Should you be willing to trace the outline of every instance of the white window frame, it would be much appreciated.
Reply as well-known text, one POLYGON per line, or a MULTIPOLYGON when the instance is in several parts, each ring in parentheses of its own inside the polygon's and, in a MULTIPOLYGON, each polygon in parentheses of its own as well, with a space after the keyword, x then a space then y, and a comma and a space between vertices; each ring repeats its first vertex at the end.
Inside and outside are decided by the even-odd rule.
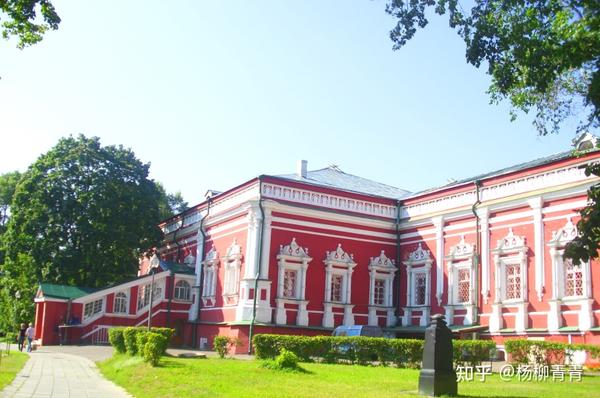
POLYGON ((577 295, 567 296, 565 291, 566 289, 566 282, 565 263, 563 258, 565 246, 579 235, 576 227, 568 217, 567 223, 559 230, 553 232, 553 237, 548 243, 550 254, 552 261, 552 300, 561 300, 565 301, 587 299, 591 298, 591 278, 589 261, 580 263, 582 274, 582 283, 583 295, 577 295))
POLYGON ((113 313, 122 314, 128 314, 129 312, 129 292, 127 291, 120 291, 115 293, 113 303, 113 313), (125 311, 117 311, 118 307, 118 300, 119 302, 124 303, 125 311), (124 298, 119 296, 120 295, 124 295, 124 298))
POLYGON ((105 302, 104 297, 88 302, 83 305, 82 311, 83 313, 82 320, 88 320, 95 317, 104 312, 105 308, 104 309, 105 302), (89 314, 86 314, 87 306, 91 306, 91 310, 89 314))
POLYGON ((213 246, 210 251, 206 255, 204 260, 202 263, 203 280, 202 285, 202 295, 203 305, 206 307, 211 307, 215 305, 215 301, 219 264, 219 260, 218 253, 213 246))
POLYGON ((388 308, 393 307, 393 282, 395 274, 397 270, 394 261, 388 258, 385 254, 384 250, 382 250, 379 256, 370 258, 369 269, 370 282, 369 299, 369 305, 375 307, 381 307, 385 309, 388 308), (383 304, 375 304, 375 280, 384 280, 383 304))
POLYGON ((474 304, 474 298, 477 293, 477 280, 474 267, 474 260, 476 255, 474 245, 465 241, 465 237, 463 234, 460 241, 456 245, 451 247, 449 254, 445 258, 447 268, 448 282, 448 304, 457 307, 465 307, 474 304), (469 273, 469 300, 466 302, 460 302, 459 297, 459 272, 466 269, 469 273))
MULTIPOLYGON (((138 288, 137 301, 137 310, 138 312, 142 311, 147 308, 150 304, 150 293, 146 294, 146 292, 150 290, 151 283, 147 283, 139 286, 138 288), (140 293, 143 291, 143 294, 140 293), (142 305, 139 304, 142 303, 142 305)), ((164 279, 163 281, 154 281, 154 292, 152 297, 153 305, 155 305, 162 300, 164 279)))
POLYGON ((191 286, 188 280, 180 279, 175 281, 173 296, 174 300, 189 302, 191 301, 191 286), (180 296, 183 291, 183 297, 180 296))
POLYGON ((326 268, 324 304, 324 312, 322 326, 330 328, 335 326, 333 308, 341 308, 344 310, 343 325, 347 326, 354 325, 354 318, 352 300, 352 273, 357 264, 353 258, 353 254, 349 254, 344 251, 339 243, 335 251, 326 251, 326 257, 324 263, 326 268), (332 301, 332 279, 333 275, 340 275, 342 278, 342 302, 332 301))
POLYGON ((409 253, 407 261, 402 261, 406 268, 406 305, 403 309, 402 325, 412 325, 412 314, 413 310, 420 311, 419 326, 426 326, 430 323, 431 300, 431 269, 434 261, 431 257, 431 252, 422 248, 422 244, 418 243, 417 248, 413 251, 409 253), (425 273, 426 277, 426 290, 425 305, 415 305, 415 273, 425 273))
POLYGON ((514 235, 511 227, 508 233, 504 238, 497 241, 497 248, 493 250, 495 267, 495 294, 494 303, 510 304, 513 303, 523 303, 528 302, 528 258, 527 254, 528 250, 524 237, 514 235), (508 299, 506 295, 506 269, 507 265, 518 265, 520 270, 521 285, 520 288, 520 298, 514 299, 508 299))
POLYGON ((279 255, 277 255, 278 269, 276 305, 276 324, 287 324, 287 310, 285 306, 287 304, 298 305, 297 310, 296 325, 308 326, 308 316, 306 294, 306 288, 307 270, 312 259, 308 254, 308 248, 303 248, 297 243, 294 237, 287 246, 280 245, 279 255), (295 293, 292 297, 284 296, 284 284, 286 271, 296 272, 295 293))
POLYGON ((235 238, 227 250, 226 254, 222 259, 224 271, 223 293, 225 304, 237 304, 237 300, 239 299, 239 292, 240 278, 242 254, 241 253, 241 246, 237 244, 237 240, 235 238))

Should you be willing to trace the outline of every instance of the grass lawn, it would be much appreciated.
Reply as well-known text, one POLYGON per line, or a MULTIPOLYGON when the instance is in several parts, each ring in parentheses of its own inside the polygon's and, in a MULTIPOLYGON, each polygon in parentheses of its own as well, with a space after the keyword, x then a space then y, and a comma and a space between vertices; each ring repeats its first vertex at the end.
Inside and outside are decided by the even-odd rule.
POLYGON ((29 358, 27 354, 21 352, 15 351, 11 351, 9 356, 5 356, 6 354, 4 353, 1 359, 0 366, 0 390, 12 382, 16 375, 23 367, 29 358))
MULTIPOLYGON (((309 397, 313 398, 328 397, 342 398, 349 397, 388 397, 417 396, 419 370, 376 367, 302 363, 305 373, 278 371, 262 368, 259 361, 227 359, 189 359, 162 357, 160 367, 153 368, 142 362, 140 357, 117 356, 98 364, 102 374, 137 397, 309 397)), ((530 397, 557 398, 567 396, 571 398, 592 396, 600 391, 600 377, 584 377, 582 382, 503 382, 496 374, 483 383, 475 381, 458 384, 460 396, 477 397, 530 397)))

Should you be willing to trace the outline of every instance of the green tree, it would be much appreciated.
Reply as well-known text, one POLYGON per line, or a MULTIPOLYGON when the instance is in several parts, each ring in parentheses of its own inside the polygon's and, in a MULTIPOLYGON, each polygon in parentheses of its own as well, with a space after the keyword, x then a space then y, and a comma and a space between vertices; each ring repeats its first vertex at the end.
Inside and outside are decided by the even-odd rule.
MULTIPOLYGON (((28 307, 19 311, 30 316, 32 309, 31 298, 38 281, 94 287, 102 287, 136 275, 140 256, 155 247, 163 235, 158 228, 160 195, 154 182, 148 178, 149 165, 141 163, 130 149, 112 146, 101 146, 99 139, 81 136, 61 139, 55 147, 37 159, 22 176, 13 195, 7 229, 1 238, 6 257, 0 269, 4 276, 2 284, 3 299, 12 300, 16 291, 20 291, 28 307)), ((12 302, 1 305, 14 306, 12 302)))
POLYGON ((426 14, 431 7, 437 14, 448 15, 450 27, 455 28, 466 44, 466 61, 477 67, 487 65, 487 72, 492 78, 490 93, 494 103, 508 98, 513 108, 513 118, 520 111, 536 110, 534 124, 541 135, 559 131, 564 122, 574 119, 580 120, 579 131, 599 126, 600 106, 600 2, 596 0, 475 0, 471 9, 464 7, 456 0, 390 0, 385 9, 399 20, 390 34, 395 49, 399 49, 414 36, 418 28, 423 28, 429 23, 426 14))
MULTIPOLYGON (((436 14, 448 16, 450 27, 454 28, 466 44, 466 61, 476 67, 487 66, 487 72, 491 77, 490 96, 493 103, 508 99, 512 107, 511 114, 513 120, 519 112, 535 111, 534 125, 540 135, 559 132, 568 122, 578 121, 578 132, 600 128, 600 0, 474 0, 470 8, 462 6, 457 0, 389 0, 385 10, 399 21, 390 33, 396 51, 412 39, 419 28, 424 28, 428 23, 427 13, 432 9, 436 14)), ((575 239, 565 252, 576 261, 597 258, 600 247, 600 186, 596 185, 588 191, 589 205, 581 211, 582 218, 578 225, 581 236, 575 239)), ((600 165, 592 164, 586 168, 586 174, 600 176, 600 165)))
POLYGON ((56 30, 61 20, 50 0, 0 0, 0 29, 4 38, 7 39, 13 36, 18 38, 17 47, 21 49, 27 46, 35 44, 42 40, 43 34, 50 29, 56 30))
POLYGON ((157 188, 160 194, 159 207, 160 219, 163 220, 171 217, 177 214, 181 213, 189 208, 188 203, 184 199, 180 191, 173 194, 168 194, 160 182, 156 182, 157 188))
POLYGON ((21 177, 21 172, 15 171, 0 175, 0 235, 5 231, 8 221, 10 213, 10 206, 17 184, 21 177))

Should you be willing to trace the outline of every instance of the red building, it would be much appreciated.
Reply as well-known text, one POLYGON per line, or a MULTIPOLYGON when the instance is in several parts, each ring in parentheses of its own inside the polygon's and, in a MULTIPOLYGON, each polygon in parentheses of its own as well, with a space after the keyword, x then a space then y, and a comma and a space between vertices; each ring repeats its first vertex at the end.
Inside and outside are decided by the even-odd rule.
MULTIPOLYGON (((57 341, 51 330, 63 313, 77 314, 82 322, 71 335, 86 339, 97 330, 119 324, 146 324, 149 306, 139 289, 150 289, 150 265, 171 264, 171 271, 156 274, 159 295, 152 311, 154 324, 177 326, 182 343, 195 346, 211 346, 214 335, 223 334, 237 337, 243 342, 240 351, 248 350, 249 333, 329 334, 336 325, 370 324, 383 326, 386 332, 399 337, 421 335, 432 313, 444 313, 450 325, 459 333, 473 332, 501 343, 507 337, 516 336, 575 342, 600 343, 600 263, 575 265, 561 257, 565 246, 577 233, 578 210, 587 205, 586 189, 599 182, 597 177, 584 175, 583 165, 600 160, 600 151, 589 150, 579 157, 568 151, 415 194, 345 173, 335 167, 309 171, 303 160, 294 175, 262 175, 224 192, 209 192, 205 201, 161 224, 166 237, 156 259, 142 261, 139 279, 112 288, 74 297, 57 301, 40 289, 36 322, 44 343, 57 341), (127 298, 126 312, 116 314, 117 292, 123 292, 127 298)), ((588 134, 575 141, 576 149, 589 149, 597 139, 588 134)))

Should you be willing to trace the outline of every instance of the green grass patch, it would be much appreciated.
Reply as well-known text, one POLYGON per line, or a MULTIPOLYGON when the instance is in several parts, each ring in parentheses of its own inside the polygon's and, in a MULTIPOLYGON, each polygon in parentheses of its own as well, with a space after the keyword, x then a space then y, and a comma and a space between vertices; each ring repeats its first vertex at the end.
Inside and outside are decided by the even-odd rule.
MULTIPOLYGON (((138 359, 123 355, 116 356, 97 365, 106 377, 124 388, 134 396, 143 397, 339 397, 415 397, 417 393, 419 370, 389 367, 379 367, 306 363, 301 364, 305 372, 285 372, 264 368, 261 361, 211 358, 202 360, 167 357, 163 357, 159 366, 154 368, 138 359)), ((581 382, 519 382, 515 380, 508 382, 501 381, 497 375, 493 375, 484 382, 475 381, 459 383, 459 395, 469 397, 530 397, 559 398, 567 396, 571 398, 590 397, 590 391, 600 391, 600 377, 588 376, 581 382)))
POLYGON ((27 354, 21 352, 15 351, 11 351, 7 357, 4 351, 0 364, 0 390, 11 383, 14 379, 16 375, 23 367, 29 358, 27 354))

